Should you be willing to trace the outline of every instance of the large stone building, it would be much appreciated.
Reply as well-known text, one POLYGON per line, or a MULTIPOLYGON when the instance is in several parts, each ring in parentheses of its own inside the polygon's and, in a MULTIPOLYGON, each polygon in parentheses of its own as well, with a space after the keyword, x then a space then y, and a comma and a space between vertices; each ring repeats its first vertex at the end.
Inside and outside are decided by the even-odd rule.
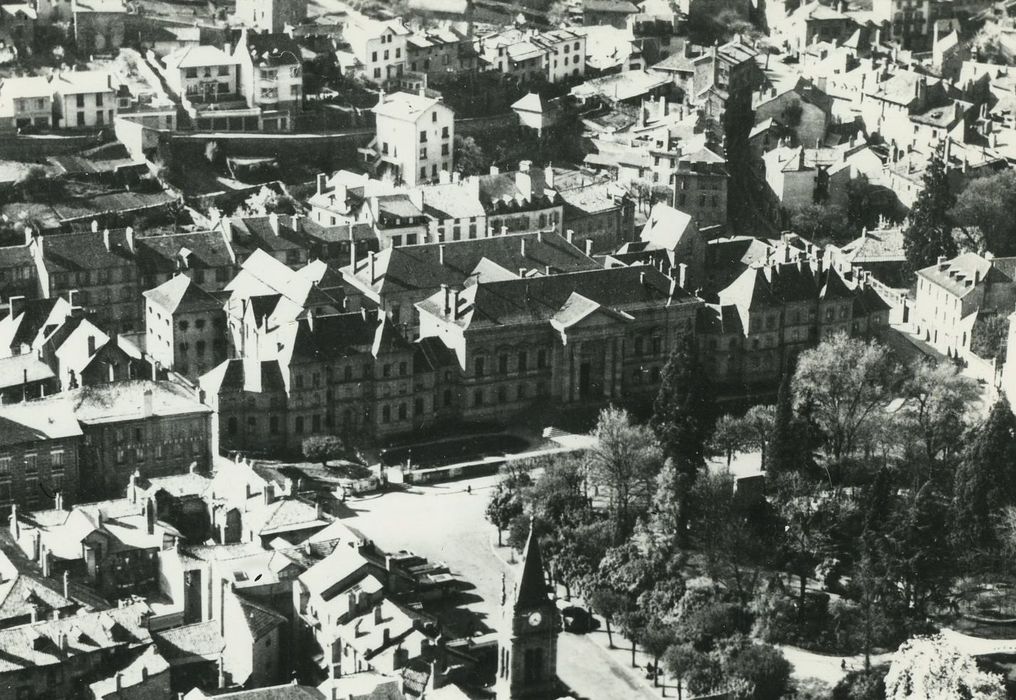
POLYGON ((55 399, 44 403, 44 408, 34 402, 13 403, 0 406, 0 510, 14 504, 27 508, 36 507, 50 501, 48 494, 60 494, 70 504, 77 498, 79 475, 79 454, 82 432, 74 413, 72 403, 65 399, 55 399))

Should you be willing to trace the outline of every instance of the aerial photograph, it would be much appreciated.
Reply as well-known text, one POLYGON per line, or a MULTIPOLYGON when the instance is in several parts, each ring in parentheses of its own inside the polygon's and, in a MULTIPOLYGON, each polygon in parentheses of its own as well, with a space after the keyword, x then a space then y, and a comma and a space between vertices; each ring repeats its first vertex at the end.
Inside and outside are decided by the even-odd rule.
POLYGON ((0 700, 1016 700, 1016 0, 0 0, 0 700))

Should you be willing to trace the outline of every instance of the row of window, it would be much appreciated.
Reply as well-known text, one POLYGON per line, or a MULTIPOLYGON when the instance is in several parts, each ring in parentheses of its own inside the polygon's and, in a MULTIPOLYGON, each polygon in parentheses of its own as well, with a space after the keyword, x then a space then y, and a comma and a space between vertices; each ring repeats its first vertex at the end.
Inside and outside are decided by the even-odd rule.
MULTIPOLYGON (((530 370, 529 361, 530 356, 528 351, 519 351, 516 356, 515 371, 520 373, 525 372, 530 370)), ((485 376, 487 365, 485 356, 478 356, 474 358, 474 376, 479 377, 485 376)), ((503 353, 498 356, 498 373, 503 375, 509 373, 509 354, 503 353)), ((547 350, 541 349, 536 352, 536 369, 545 369, 547 366, 547 350)))
MULTIPOLYGON (((127 462, 128 455, 133 455, 133 462, 140 463, 147 461, 149 453, 144 445, 137 445, 132 448, 117 448, 115 454, 116 464, 122 465, 127 462)), ((162 459, 167 456, 176 457, 183 457, 185 453, 185 444, 181 442, 176 442, 169 445, 169 449, 164 449, 164 445, 160 443, 155 444, 151 452, 152 458, 156 460, 162 459)), ((199 438, 195 438, 190 441, 190 456, 197 456, 201 454, 204 441, 199 438)))
MULTIPOLYGON (((38 469, 38 453, 25 453, 22 458, 23 470, 26 473, 35 473, 38 469)), ((62 469, 65 463, 65 452, 61 449, 49 451, 49 459, 50 469, 62 469)), ((9 455, 0 455, 0 475, 5 475, 10 474, 13 466, 13 457, 9 455)))

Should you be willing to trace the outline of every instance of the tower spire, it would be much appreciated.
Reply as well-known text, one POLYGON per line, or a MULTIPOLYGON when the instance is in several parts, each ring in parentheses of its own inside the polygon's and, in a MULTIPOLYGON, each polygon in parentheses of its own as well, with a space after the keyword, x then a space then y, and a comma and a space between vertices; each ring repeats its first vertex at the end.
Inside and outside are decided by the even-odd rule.
POLYGON ((523 569, 517 588, 514 602, 515 608, 526 607, 535 607, 549 600, 539 540, 535 533, 534 523, 531 518, 529 536, 524 550, 523 569))

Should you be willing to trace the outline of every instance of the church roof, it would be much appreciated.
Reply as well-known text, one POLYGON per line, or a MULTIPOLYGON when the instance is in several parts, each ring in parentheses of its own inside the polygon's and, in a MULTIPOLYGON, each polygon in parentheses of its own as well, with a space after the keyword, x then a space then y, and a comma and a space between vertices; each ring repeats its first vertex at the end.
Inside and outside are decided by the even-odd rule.
POLYGON ((523 565, 523 569, 516 592, 515 609, 539 606, 548 601, 547 588, 541 552, 538 539, 531 526, 530 534, 526 544, 523 565))

